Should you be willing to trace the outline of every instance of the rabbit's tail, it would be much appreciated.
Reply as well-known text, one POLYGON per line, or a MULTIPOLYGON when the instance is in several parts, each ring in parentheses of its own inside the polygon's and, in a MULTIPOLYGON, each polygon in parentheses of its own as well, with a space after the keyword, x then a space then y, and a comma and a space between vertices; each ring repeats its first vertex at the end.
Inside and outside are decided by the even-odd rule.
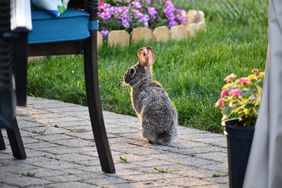
POLYGON ((174 140, 177 134, 177 132, 176 128, 171 129, 173 130, 163 132, 163 133, 158 134, 157 139, 159 144, 163 145, 167 145, 171 143, 172 140, 174 140))
POLYGON ((165 145, 166 145, 170 144, 171 140, 171 136, 168 132, 165 132, 161 133, 157 136, 158 144, 165 145))

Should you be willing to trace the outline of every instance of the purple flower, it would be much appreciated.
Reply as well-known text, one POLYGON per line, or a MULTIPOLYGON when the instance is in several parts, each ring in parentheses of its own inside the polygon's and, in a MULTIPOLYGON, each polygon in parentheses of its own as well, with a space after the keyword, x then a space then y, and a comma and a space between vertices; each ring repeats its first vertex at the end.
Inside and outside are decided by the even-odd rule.
POLYGON ((184 17, 179 15, 178 17, 177 15, 177 20, 182 24, 186 23, 187 19, 184 17))
POLYGON ((116 12, 120 13, 124 13, 122 12, 128 11, 128 7, 124 6, 120 7, 116 7, 116 12))
POLYGON ((174 7, 173 3, 171 2, 173 1, 167 0, 165 3, 166 6, 169 7, 174 7))
POLYGON ((182 15, 183 10, 181 9, 177 9, 175 10, 176 14, 181 15, 182 15))
POLYGON ((165 7, 163 11, 165 15, 168 20, 168 26, 170 27, 180 24, 182 24, 186 23, 186 18, 182 16, 183 9, 182 11, 182 9, 178 9, 174 7, 173 2, 169 0, 167 0, 165 3, 165 7))
POLYGON ((109 31, 105 29, 101 30, 101 33, 103 37, 107 37, 109 33, 109 31))
POLYGON ((150 18, 147 14, 144 14, 139 11, 139 10, 136 9, 134 10, 133 11, 135 15, 138 19, 139 22, 143 23, 145 27, 148 27, 148 22, 150 18))
POLYGON ((130 24, 129 25, 129 20, 125 19, 122 20, 122 25, 126 28, 128 28, 130 24))
POLYGON ((169 25, 170 27, 178 24, 176 22, 175 19, 175 11, 178 9, 176 9, 171 1, 166 1, 165 4, 166 6, 164 10, 163 11, 169 22, 169 25))
POLYGON ((123 27, 128 28, 130 26, 130 22, 132 18, 132 16, 130 12, 129 11, 128 7, 123 7, 115 9, 118 11, 116 11, 117 13, 115 15, 116 17, 121 23, 123 27))
POLYGON ((148 7, 148 12, 153 20, 156 19, 157 12, 155 8, 153 7, 148 7))
POLYGON ((177 21, 181 24, 182 24, 186 23, 187 19, 184 17, 183 16, 183 10, 181 9, 176 9, 175 12, 177 15, 176 14, 177 21))
POLYGON ((172 13, 167 13, 166 16, 169 21, 171 21, 175 19, 175 15, 172 13))
POLYGON ((178 25, 176 21, 172 20, 171 22, 170 20, 168 26, 171 27, 178 25))
POLYGON ((142 4, 141 6, 140 2, 136 1, 134 1, 131 3, 134 8, 138 9, 142 8, 142 4))
MULTIPOLYGON (((138 22, 142 24, 146 27, 149 27, 149 22, 155 25, 155 22, 158 18, 159 13, 156 7, 152 6, 153 2, 152 0, 134 0, 136 1, 130 0, 116 0, 119 6, 112 6, 107 3, 102 3, 99 6, 99 18, 101 22, 102 27, 106 29, 114 23, 118 23, 117 27, 121 27, 126 28, 132 27, 136 23, 134 21, 138 20, 138 22), (126 6, 120 6, 121 4, 126 6)), ((164 0, 165 4, 164 6, 163 12, 168 23, 168 26, 171 27, 186 22, 186 19, 182 15, 183 10, 175 8, 172 0, 164 0)), ((103 30, 104 35, 106 36, 107 32, 103 30)))
POLYGON ((134 12, 136 13, 136 14, 139 19, 143 17, 145 15, 138 10, 134 12))
POLYGON ((167 16, 169 14, 174 14, 173 11, 174 13, 175 9, 174 7, 166 7, 164 10, 165 15, 167 16))
POLYGON ((105 11, 99 14, 99 18, 100 16, 103 20, 107 20, 111 18, 112 17, 112 13, 110 11, 106 11, 105 9, 105 11))
POLYGON ((104 20, 106 20, 111 19, 111 18, 113 14, 113 8, 110 7, 110 4, 105 3, 100 6, 100 10, 99 17, 103 19, 104 20))
POLYGON ((149 19, 150 19, 148 15, 146 14, 139 13, 139 21, 143 23, 145 27, 146 27, 150 26, 148 24, 149 19))
POLYGON ((144 26, 148 28, 149 27, 149 23, 148 22, 144 22, 144 26))

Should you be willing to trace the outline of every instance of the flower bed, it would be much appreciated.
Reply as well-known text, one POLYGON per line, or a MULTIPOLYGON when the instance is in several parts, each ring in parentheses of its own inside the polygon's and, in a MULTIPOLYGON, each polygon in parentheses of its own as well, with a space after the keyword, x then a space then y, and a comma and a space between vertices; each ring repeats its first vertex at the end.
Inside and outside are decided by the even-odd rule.
POLYGON ((186 15, 184 10, 176 8, 170 0, 150 1, 152 0, 139 0, 135 1, 129 0, 115 0, 108 3, 104 2, 100 2, 99 7, 99 18, 101 29, 101 33, 105 38, 111 30, 119 30, 124 29, 130 32, 133 28, 140 27, 147 27, 153 29, 158 26, 166 25, 170 27, 186 23, 186 15))
MULTIPOLYGON (((139 36, 139 33, 134 32, 134 28, 143 27, 140 32, 144 31, 149 38, 144 38, 144 36, 140 36, 140 40, 151 40, 151 38, 157 39, 162 38, 161 42, 162 41, 166 41, 166 38, 162 37, 154 36, 153 33, 161 33, 159 32, 152 32, 157 28, 165 26, 171 30, 169 36, 174 36, 174 32, 178 33, 182 33, 182 31, 177 31, 176 26, 181 25, 185 25, 187 32, 180 35, 187 36, 194 34, 195 25, 193 31, 189 31, 189 26, 194 23, 199 22, 204 23, 204 14, 200 11, 193 11, 193 14, 191 13, 186 14, 186 11, 175 7, 172 1, 168 0, 153 1, 151 0, 139 0, 135 1, 129 0, 112 0, 110 1, 100 2, 99 7, 99 16, 98 14, 100 25, 100 37, 107 38, 111 36, 117 36, 115 35, 109 35, 111 31, 116 30, 124 30, 129 33, 131 33, 131 36, 139 36), (148 32, 145 28, 151 29, 152 34, 148 34, 148 32)), ((172 37, 172 39, 184 38, 186 37, 172 37)), ((134 41, 138 41, 139 38, 133 37, 134 41)), ((159 34, 162 35, 167 36, 167 34, 159 34)), ((166 31, 167 29, 163 29, 161 30, 166 31)), ((180 30, 184 29, 180 27, 180 30)), ((160 29, 156 30, 160 32, 160 29)), ((126 38, 126 36, 122 36, 126 38)))

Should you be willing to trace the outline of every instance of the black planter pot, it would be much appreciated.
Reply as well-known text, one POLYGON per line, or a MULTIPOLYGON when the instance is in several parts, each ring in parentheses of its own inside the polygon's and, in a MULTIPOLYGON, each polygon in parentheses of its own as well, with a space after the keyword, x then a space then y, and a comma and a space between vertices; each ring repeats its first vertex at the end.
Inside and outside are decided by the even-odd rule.
POLYGON ((244 178, 247 166, 249 156, 253 138, 254 131, 254 127, 243 127, 237 119, 235 120, 229 120, 225 122, 225 131, 227 138, 228 155, 229 175, 229 180, 230 188, 240 188, 243 186, 244 178))

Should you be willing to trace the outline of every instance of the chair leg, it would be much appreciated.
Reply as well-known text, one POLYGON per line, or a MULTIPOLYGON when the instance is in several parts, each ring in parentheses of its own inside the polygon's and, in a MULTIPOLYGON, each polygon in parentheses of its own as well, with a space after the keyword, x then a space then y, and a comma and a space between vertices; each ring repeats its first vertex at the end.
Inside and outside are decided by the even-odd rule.
POLYGON ((28 46, 27 37, 27 33, 21 33, 18 38, 14 41, 14 50, 15 54, 14 59, 15 64, 14 65, 15 81, 16 85, 16 89, 17 105, 20 106, 24 106, 26 105, 27 97, 27 56, 28 46))
POLYGON ((0 150, 5 150, 6 149, 5 144, 2 133, 1 128, 0 131, 0 150))
POLYGON ((14 128, 12 129, 6 129, 10 144, 13 155, 16 159, 26 159, 26 155, 23 143, 21 137, 16 118, 15 118, 12 120, 14 128))
POLYGON ((88 38, 85 42, 84 55, 84 68, 85 80, 87 96, 88 105, 90 116, 92 129, 100 161, 101 165, 103 171, 107 173, 115 173, 115 169, 111 153, 105 128, 103 116, 101 106, 99 90, 98 76, 97 57, 97 46, 95 41, 97 41, 97 33, 92 31, 92 36, 88 38))

